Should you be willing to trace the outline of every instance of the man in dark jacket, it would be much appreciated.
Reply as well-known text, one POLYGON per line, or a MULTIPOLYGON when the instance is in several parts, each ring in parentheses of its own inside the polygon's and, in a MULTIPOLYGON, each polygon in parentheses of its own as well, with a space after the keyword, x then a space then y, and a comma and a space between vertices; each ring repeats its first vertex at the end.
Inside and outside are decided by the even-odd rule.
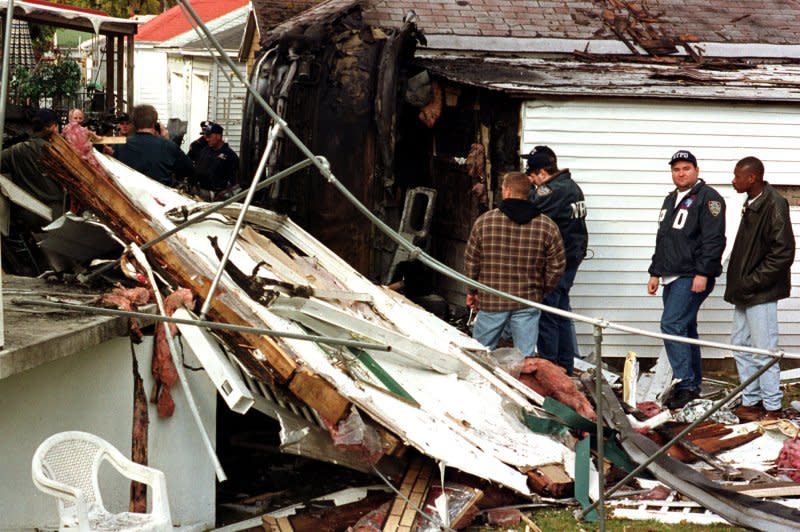
MULTIPOLYGON (((504 175, 501 190, 503 199, 498 208, 485 213, 478 218, 472 228, 465 253, 465 272, 467 276, 495 289, 532 301, 541 302, 545 294, 554 288, 563 272, 565 264, 564 247, 557 227, 554 222, 540 212, 527 198, 530 186, 526 175, 521 172, 510 172, 504 175)), ((473 329, 473 337, 485 346, 494 350, 504 329, 508 325, 515 345, 525 357, 534 355, 538 332, 539 309, 528 306, 488 293, 480 293, 480 300, 476 290, 470 289, 466 302, 468 307, 479 310, 473 329)))
POLYGON ((62 186, 48 175, 41 162, 42 154, 45 148, 50 145, 49 138, 59 132, 59 120, 57 114, 50 109, 40 108, 36 113, 32 121, 33 134, 30 139, 2 150, 0 165, 3 172, 10 173, 13 181, 27 192, 49 207, 52 212, 52 219, 46 220, 24 209, 15 210, 15 216, 31 231, 40 232, 42 227, 63 214, 68 206, 67 194, 62 186))
MULTIPOLYGON (((655 295, 660 281, 663 286, 663 311, 661 319, 661 331, 666 334, 698 339, 697 316, 700 306, 713 289, 716 279, 722 272, 721 257, 725 247, 725 203, 719 193, 699 178, 699 170, 695 156, 687 150, 675 152, 670 161, 672 178, 676 188, 665 199, 660 212, 655 250, 649 270, 648 294, 655 295)), ((685 404, 699 396, 702 375, 700 346, 665 340, 664 344, 674 377, 680 380, 668 404, 669 408, 682 408, 685 404)))
MULTIPOLYGON (((558 170, 556 154, 548 146, 538 146, 528 155, 526 173, 534 186, 528 197, 540 211, 552 219, 557 225, 564 243, 566 258, 566 268, 556 287, 544 297, 543 304, 566 311, 571 311, 569 293, 572 286, 579 266, 586 255, 588 240, 586 221, 587 212, 583 193, 579 186, 572 180, 570 170, 558 170)), ((564 367, 569 375, 573 373, 574 358, 579 355, 573 320, 550 313, 544 312, 539 319, 538 355, 564 367)))
POLYGON ((114 146, 113 151, 115 157, 128 166, 167 186, 176 187, 179 183, 179 178, 190 178, 193 174, 193 168, 191 160, 180 149, 176 144, 162 137, 155 129, 158 122, 158 113, 152 105, 139 105, 134 107, 131 118, 136 132, 132 135, 128 136, 125 144, 118 144, 114 146))
MULTIPOLYGON (((775 349, 778 343, 777 301, 789 297, 791 285, 791 269, 795 254, 795 242, 789 212, 788 202, 773 187, 763 180, 764 164, 756 157, 746 157, 738 162, 734 171, 733 186, 738 193, 748 193, 741 220, 731 254, 727 272, 727 283, 724 299, 735 306, 731 337, 731 344, 766 349, 775 349)), ((735 412, 742 422, 763 419, 773 420, 782 418, 781 404, 780 370, 777 363, 742 391, 742 405, 735 412)), ((734 352, 740 381, 746 380, 770 361, 771 357, 742 352, 734 352)))
POLYGON ((237 155, 223 139, 223 128, 219 124, 208 121, 203 129, 203 137, 206 145, 193 152, 190 147, 190 157, 194 163, 195 167, 194 183, 197 187, 200 196, 208 200, 223 199, 229 196, 238 184, 239 159, 237 155))

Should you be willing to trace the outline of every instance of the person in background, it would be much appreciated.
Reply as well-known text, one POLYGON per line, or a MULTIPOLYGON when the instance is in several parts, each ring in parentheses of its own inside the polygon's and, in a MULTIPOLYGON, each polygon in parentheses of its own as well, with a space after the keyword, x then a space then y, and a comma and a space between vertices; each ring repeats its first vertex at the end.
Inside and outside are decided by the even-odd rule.
MULTIPOLYGON (((4 173, 10 173, 13 182, 50 208, 52 212, 52 219, 56 219, 64 213, 69 205, 66 192, 62 186, 50 177, 41 164, 41 158, 43 150, 50 145, 49 137, 59 133, 59 117, 52 109, 40 108, 36 112, 32 121, 33 135, 29 140, 21 142, 3 150, 0 159, 0 167, 4 173)), ((22 208, 19 214, 27 227, 34 231, 40 231, 42 226, 50 222, 22 208)))
MULTIPOLYGON (((521 172, 508 172, 503 177, 501 190, 502 200, 499 207, 479 216, 472 227, 465 254, 465 272, 467 276, 492 288, 535 302, 541 302, 546 294, 556 286, 564 270, 566 262, 563 243, 557 225, 548 217, 540 212, 528 199, 530 184, 526 175, 521 172)), ((466 300, 467 306, 478 312, 473 329, 473 337, 491 350, 496 347, 504 329, 508 324, 515 347, 526 357, 534 356, 538 334, 539 310, 489 293, 479 293, 470 287, 466 300)))
MULTIPOLYGON (((662 334, 698 339, 697 317, 700 306, 712 291, 716 280, 722 271, 722 255, 726 245, 725 226, 725 202, 719 193, 699 178, 699 170, 695 156, 686 149, 674 153, 669 162, 673 182, 676 188, 666 196, 660 212, 655 249, 649 269, 648 294, 655 295, 660 282, 663 286, 661 326, 662 334)), ((674 378, 681 379, 667 405, 671 409, 681 408, 692 400, 699 398, 702 378, 701 346, 667 340, 663 340, 674 378)))
POLYGON ((195 166, 194 181, 199 195, 207 200, 223 199, 231 195, 238 183, 239 159, 237 155, 223 139, 224 129, 218 123, 208 122, 203 131, 206 145, 194 153, 193 161, 195 166))
POLYGON ((128 137, 126 143, 115 145, 113 149, 114 156, 123 163, 145 175, 167 186, 176 187, 180 182, 180 178, 192 178, 194 172, 191 160, 180 149, 176 144, 162 137, 155 129, 158 119, 157 110, 151 105, 144 104, 134 107, 131 118, 136 132, 128 137))
POLYGON ((85 115, 82 110, 77 108, 72 108, 68 113, 68 123, 76 123, 82 126, 85 119, 85 115))
POLYGON ((134 133, 134 129, 129 115, 126 113, 121 113, 116 116, 117 130, 117 134, 120 136, 126 137, 134 133))
MULTIPOLYGON (((566 311, 572 311, 569 295, 578 269, 586 255, 588 243, 588 233, 586 225, 587 212, 583 193, 581 189, 572 179, 569 169, 558 169, 556 154, 548 146, 538 146, 528 155, 526 173, 533 186, 528 197, 538 209, 553 220, 557 225, 564 243, 566 258, 566 268, 556 287, 545 296, 543 304, 566 311)), ((551 313, 543 312, 539 320, 538 355, 563 367, 570 376, 573 372, 574 358, 579 356, 575 328, 572 320, 551 313)))
MULTIPOLYGON (((773 350, 778 347, 777 301, 789 297, 791 288, 791 269, 795 255, 795 241, 791 223, 788 202, 764 178, 764 165, 757 157, 745 157, 736 164, 732 183, 736 192, 747 194, 741 220, 733 246, 727 271, 727 281, 724 299, 735 306, 731 334, 731 344, 773 350)), ((743 390, 742 405, 734 411, 741 422, 782 419, 782 393, 780 387, 780 367, 775 364, 743 390)), ((733 352, 740 380, 744 382, 770 361, 773 357, 743 352, 733 352)))

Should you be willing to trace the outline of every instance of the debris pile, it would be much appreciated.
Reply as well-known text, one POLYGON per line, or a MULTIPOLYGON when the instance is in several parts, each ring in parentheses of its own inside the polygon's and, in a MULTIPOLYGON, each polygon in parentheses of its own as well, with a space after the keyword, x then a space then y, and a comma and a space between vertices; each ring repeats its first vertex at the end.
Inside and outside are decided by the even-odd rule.
MULTIPOLYGON (((724 519, 738 525, 765 530, 800 526, 800 513, 785 504, 759 499, 766 492, 782 498, 787 480, 794 480, 798 445, 774 423, 739 424, 729 411, 717 410, 713 421, 700 423, 712 409, 709 401, 693 402, 675 414, 663 408, 671 378, 630 370, 612 386, 604 378, 602 396, 595 397, 594 369, 578 363, 575 379, 547 361, 533 358, 515 365, 513 377, 484 346, 389 289, 374 285, 284 216, 260 209, 197 202, 142 176, 114 160, 98 154, 101 170, 89 165, 64 142, 56 138, 46 160, 48 169, 128 247, 142 287, 152 291, 163 315, 185 316, 203 326, 179 325, 180 340, 189 343, 230 409, 241 414, 252 408, 276 420, 280 427, 280 451, 343 465, 385 481, 382 486, 338 493, 326 502, 291 507, 254 517, 268 530, 437 530, 443 525, 457 530, 478 519, 504 526, 528 518, 519 510, 534 505, 581 505, 591 520, 590 503, 599 499, 597 479, 601 468, 607 489, 656 454, 660 445, 672 441, 668 453, 651 461, 643 474, 629 481, 609 503, 615 514, 669 520, 672 508, 680 508, 682 520, 724 519), (596 416, 605 420, 603 463, 597 463, 596 416), (240 214, 244 223, 237 235, 232 230, 240 214), (211 335, 205 329, 212 324, 222 326, 211 335), (685 512, 694 503, 704 511, 685 512), (734 460, 737 452, 749 458, 734 460)), ((159 363, 175 359, 173 332, 159 325, 164 337, 159 363)), ((169 387, 181 381, 170 375, 152 399, 167 413, 169 387)), ((131 305, 118 292, 119 306, 131 305)))

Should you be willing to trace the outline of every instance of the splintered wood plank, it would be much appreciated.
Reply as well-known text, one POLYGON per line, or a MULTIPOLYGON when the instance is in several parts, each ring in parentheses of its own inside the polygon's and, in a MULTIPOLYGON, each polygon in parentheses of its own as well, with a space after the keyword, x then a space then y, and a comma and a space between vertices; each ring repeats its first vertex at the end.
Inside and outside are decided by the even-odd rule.
POLYGON ((307 403, 316 405, 315 410, 324 418, 333 423, 343 418, 348 409, 350 403, 338 393, 335 387, 317 375, 305 370, 297 371, 289 384, 290 391, 307 403))
MULTIPOLYGON (((54 135, 43 156, 43 162, 53 178, 63 184, 73 196, 92 211, 122 239, 140 245, 155 238, 169 229, 137 205, 104 170, 88 165, 60 135, 54 135)), ((266 382, 275 381, 286 383, 292 380, 298 367, 291 348, 282 339, 227 330, 218 332, 246 368, 257 378, 266 382)), ((156 269, 172 284, 189 288, 202 302, 207 296, 215 273, 204 259, 177 238, 169 238, 147 249, 148 258, 156 269)), ((265 327, 264 322, 248 304, 240 288, 227 282, 220 283, 211 302, 207 317, 218 322, 248 326, 265 327)), ((336 393, 334 388, 317 378, 313 386, 304 385, 309 381, 307 374, 294 387, 295 394, 309 406, 321 413, 325 412, 329 420, 335 423, 340 419, 334 414, 345 410, 347 401, 336 393)))
POLYGON ((264 528, 266 532, 295 532, 295 531, 290 522, 288 517, 273 517, 265 514, 262 519, 264 528))
POLYGON ((382 530, 386 532, 411 532, 417 513, 416 508, 423 508, 430 486, 434 465, 432 461, 423 456, 417 456, 411 463, 401 483, 399 490, 404 497, 398 495, 394 500, 391 506, 382 530))
POLYGON ((574 493, 574 483, 565 470, 563 464, 548 464, 537 468, 527 473, 528 479, 528 484, 531 490, 541 495, 559 498, 570 496, 574 493))

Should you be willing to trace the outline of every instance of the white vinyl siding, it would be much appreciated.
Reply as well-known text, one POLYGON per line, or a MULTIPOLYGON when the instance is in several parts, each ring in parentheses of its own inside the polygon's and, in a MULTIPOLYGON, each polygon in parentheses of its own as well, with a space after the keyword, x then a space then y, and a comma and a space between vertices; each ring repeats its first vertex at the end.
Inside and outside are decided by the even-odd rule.
MULTIPOLYGON (((752 103, 684 102, 636 99, 567 99, 528 101, 522 107, 522 154, 526 154, 537 145, 548 145, 556 152, 560 168, 568 168, 585 193, 588 211, 589 253, 579 270, 570 296, 574 312, 657 332, 662 308, 661 296, 647 296, 646 286, 657 226, 657 218, 664 196, 673 188, 668 163, 671 153, 684 147, 696 154, 701 177, 723 194, 728 206, 728 248, 733 242, 743 199, 730 186, 735 162, 750 154, 764 161, 767 181, 775 184, 800 186, 800 110, 796 106, 752 103)), ((698 321, 701 339, 728 343, 733 308, 723 300, 725 272, 701 310, 698 321)), ((792 297, 779 303, 781 346, 789 351, 800 352, 800 307, 796 285, 800 284, 800 268, 794 267, 792 297)), ((603 356, 624 356, 629 350, 646 357, 657 356, 662 346, 661 340, 604 329, 603 356)), ((592 327, 583 323, 575 323, 582 354, 593 351, 592 327)), ((795 235, 800 234, 800 212, 795 208, 791 209, 795 235)), ((704 348, 704 357, 728 356, 730 352, 704 348)))
POLYGON ((168 117, 168 93, 166 89, 169 85, 167 55, 162 51, 153 49, 149 47, 136 47, 134 61, 134 105, 148 104, 154 106, 158 113, 160 119, 166 124, 164 117, 168 117))
MULTIPOLYGON (((243 121, 243 109, 247 90, 225 63, 220 60, 220 65, 224 73, 216 65, 212 71, 210 98, 210 109, 215 121, 224 127, 224 137, 230 146, 238 155, 240 151, 241 135, 241 129, 243 121)), ((238 70, 246 78, 246 67, 244 63, 234 62, 238 70)))

